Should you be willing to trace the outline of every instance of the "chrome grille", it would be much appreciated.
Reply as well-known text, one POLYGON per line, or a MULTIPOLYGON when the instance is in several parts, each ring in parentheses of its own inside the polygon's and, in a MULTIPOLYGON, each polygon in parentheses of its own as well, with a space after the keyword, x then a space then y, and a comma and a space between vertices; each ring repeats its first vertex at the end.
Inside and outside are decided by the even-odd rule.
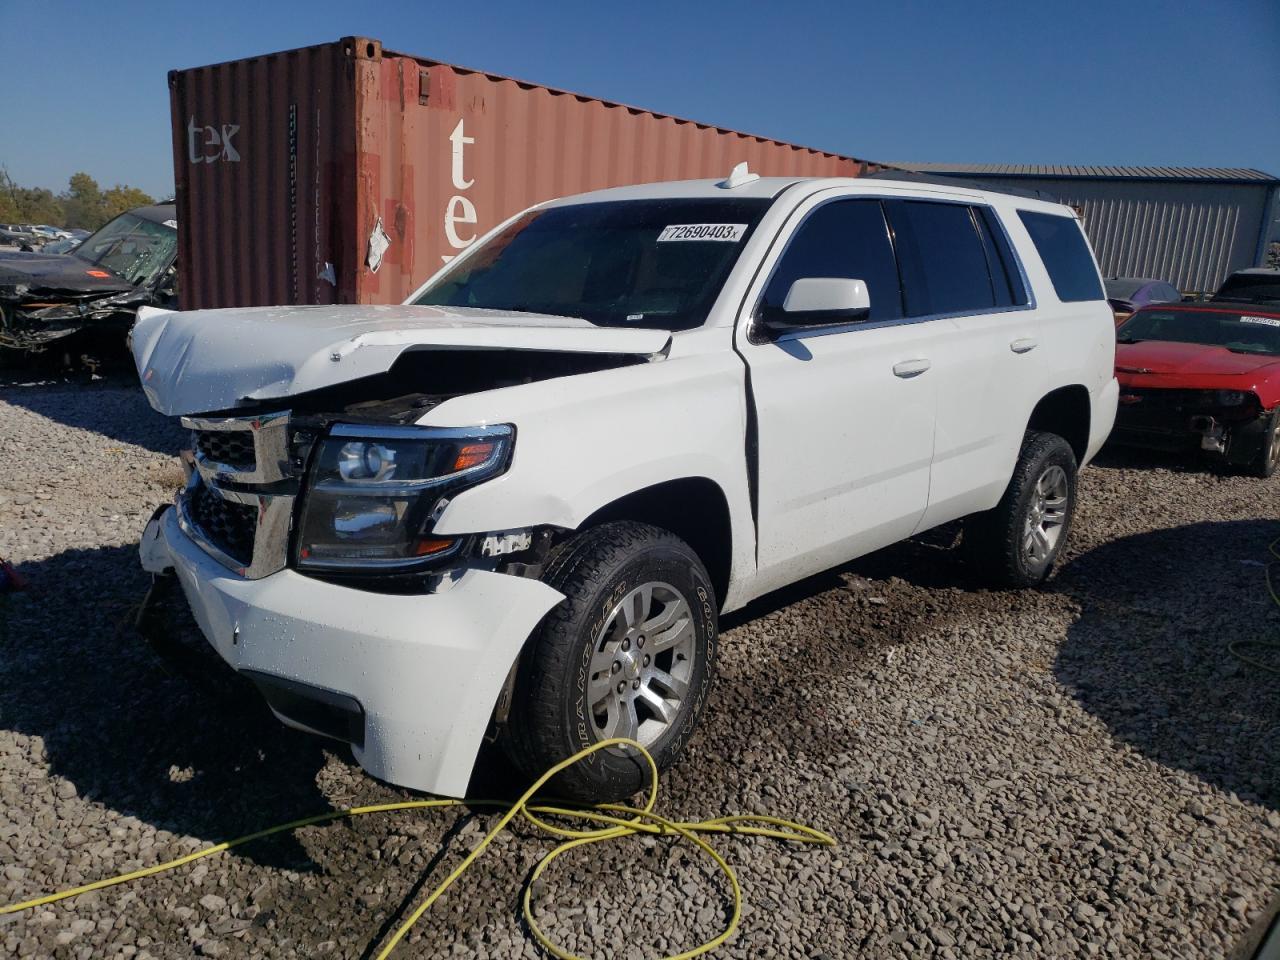
POLYGON ((238 418, 183 418, 182 424, 193 431, 195 468, 184 491, 178 496, 179 521, 187 535, 215 560, 248 579, 263 578, 287 566, 288 541, 297 482, 288 447, 289 415, 285 412, 238 418))
POLYGON ((254 546, 258 515, 258 507, 225 499, 201 482, 190 489, 188 504, 190 519, 213 545, 243 566, 248 566, 253 558, 254 546))
POLYGON ((203 458, 212 463, 228 466, 240 470, 252 470, 256 464, 253 435, 246 431, 227 431, 193 431, 195 449, 203 458))

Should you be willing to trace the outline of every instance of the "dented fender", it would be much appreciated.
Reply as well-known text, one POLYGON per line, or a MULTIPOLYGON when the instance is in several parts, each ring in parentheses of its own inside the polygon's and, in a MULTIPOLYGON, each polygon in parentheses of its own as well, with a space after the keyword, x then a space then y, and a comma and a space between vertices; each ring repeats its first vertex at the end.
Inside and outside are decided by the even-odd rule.
MULTIPOLYGON (((436 532, 447 535, 548 525, 573 530, 602 508, 630 494, 669 481, 701 477, 718 485, 729 507, 732 536, 730 580, 723 607, 731 610, 747 600, 744 590, 755 570, 755 537, 746 464, 745 368, 737 354, 726 348, 689 353, 680 351, 685 338, 677 338, 677 346, 667 361, 618 368, 563 380, 550 380, 453 398, 439 405, 418 422, 424 425, 455 426, 462 424, 509 422, 517 426, 512 464, 505 475, 460 493, 448 504, 435 525, 436 532)), ((727 338, 730 332, 721 330, 698 335, 727 338)))

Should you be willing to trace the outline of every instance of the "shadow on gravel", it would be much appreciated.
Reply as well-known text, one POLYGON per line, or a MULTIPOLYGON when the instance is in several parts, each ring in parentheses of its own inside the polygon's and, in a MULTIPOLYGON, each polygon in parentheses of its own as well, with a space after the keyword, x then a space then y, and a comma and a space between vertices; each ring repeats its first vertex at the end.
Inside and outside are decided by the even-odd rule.
POLYGON ((162 454, 176 454, 185 441, 186 435, 172 419, 164 417, 151 408, 138 385, 136 377, 116 374, 92 380, 68 378, 25 380, 6 370, 0 377, 0 401, 22 408, 61 424, 97 433, 112 440, 141 447, 162 454), (86 396, 92 397, 93 402, 86 402, 86 396))
POLYGON ((1106 470, 1115 469, 1166 469, 1176 473, 1210 474, 1220 476, 1240 476, 1240 470, 1231 466, 1221 459, 1210 454, 1201 454, 1196 451, 1174 452, 1108 443, 1090 463, 1090 467, 1106 470))
POLYGON ((1231 641, 1280 636, 1280 611, 1269 597, 1263 573, 1268 544, 1280 535, 1280 522, 1254 520, 1200 523, 1121 538, 1081 555, 1062 569, 1051 589, 1077 599, 1083 610, 1062 643, 1053 671, 1086 709, 1105 722, 1113 735, 1162 765, 1181 769, 1246 800, 1280 810, 1280 678, 1237 660, 1226 648, 1231 641))
MULTIPOLYGON (((1268 594, 1264 577, 1268 544, 1280 536, 1280 522, 1249 520, 1200 523, 1116 539, 1076 557, 1063 566, 1044 591, 1076 601, 1082 611, 1061 641, 1052 672, 1086 710, 1106 723, 1112 735, 1161 765, 1182 770, 1249 801, 1280 810, 1280 678, 1237 660, 1226 648, 1233 640, 1280 638, 1280 612, 1268 594)), ((1025 603, 1023 616, 1036 616, 1035 593, 990 591, 954 545, 956 529, 904 542, 774 593, 723 619, 725 631, 765 618, 790 605, 808 605, 815 615, 801 655, 770 663, 770 677, 755 686, 755 693, 785 700, 799 677, 873 669, 868 653, 944 620, 980 622, 1002 603, 1025 603), (820 618, 834 608, 858 624, 851 637, 842 625, 837 636, 820 618)), ((796 702, 796 711, 812 711, 809 701, 796 702)))
MULTIPOLYGON (((255 691, 206 650, 210 660, 206 681, 195 687, 190 680, 171 674, 131 628, 131 607, 142 599, 149 580, 139 568, 135 546, 71 551, 17 568, 30 584, 28 592, 0 595, 0 728, 43 739, 51 774, 69 781, 80 795, 156 827, 215 841, 330 807, 314 780, 325 759, 319 739, 288 730, 273 717, 255 691)), ((299 870, 313 869, 310 858, 290 833, 246 847, 237 852, 258 862, 299 870)), ((185 610, 174 609, 172 623, 184 638, 199 637, 185 610)), ((32 798, 52 810, 54 788, 32 798)))

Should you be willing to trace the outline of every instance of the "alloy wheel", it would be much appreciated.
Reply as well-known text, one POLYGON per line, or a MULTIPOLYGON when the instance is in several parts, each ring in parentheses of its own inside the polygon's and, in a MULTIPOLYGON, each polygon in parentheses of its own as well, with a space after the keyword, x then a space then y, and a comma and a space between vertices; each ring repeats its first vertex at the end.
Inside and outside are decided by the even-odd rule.
POLYGON ((1061 466, 1054 464, 1047 467, 1037 480, 1029 506, 1023 533, 1023 552, 1030 561, 1037 564, 1045 563, 1053 554, 1061 538, 1066 523, 1069 498, 1069 483, 1066 471, 1061 466))
POLYGON ((678 589, 666 583, 651 581, 630 590, 612 610, 596 639, 589 667, 587 699, 597 738, 628 737, 650 747, 675 723, 688 696, 694 666, 695 632, 690 604, 678 589))

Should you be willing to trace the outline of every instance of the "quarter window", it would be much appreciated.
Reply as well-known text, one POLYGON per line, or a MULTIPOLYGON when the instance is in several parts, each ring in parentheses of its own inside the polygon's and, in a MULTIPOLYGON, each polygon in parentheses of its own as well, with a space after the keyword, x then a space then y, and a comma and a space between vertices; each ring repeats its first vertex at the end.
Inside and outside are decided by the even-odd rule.
POLYGON ((788 292, 796 280, 806 278, 862 279, 866 284, 870 301, 869 321, 895 320, 903 317, 900 284, 892 246, 880 202, 875 200, 841 200, 818 207, 801 225, 791 239, 766 287, 761 308, 762 314, 780 313, 788 292))
POLYGON ((1058 297, 1062 302, 1078 302, 1104 299, 1104 293, 1093 257, 1077 221, 1073 218, 1043 213, 1019 210, 1019 216, 1027 230, 1048 273, 1058 297))
MULTIPOLYGON (((988 263, 988 257, 969 206, 962 204, 904 200, 894 200, 886 203, 900 261, 908 316, 973 312, 995 308, 997 300, 988 263)), ((1006 291, 1002 298, 1006 303, 1012 295, 1006 291)))
POLYGON ((1021 273, 1013 251, 994 211, 987 206, 974 207, 976 221, 987 253, 997 306, 1007 306, 1024 305, 1028 303, 1027 293, 1021 277, 1021 273))

